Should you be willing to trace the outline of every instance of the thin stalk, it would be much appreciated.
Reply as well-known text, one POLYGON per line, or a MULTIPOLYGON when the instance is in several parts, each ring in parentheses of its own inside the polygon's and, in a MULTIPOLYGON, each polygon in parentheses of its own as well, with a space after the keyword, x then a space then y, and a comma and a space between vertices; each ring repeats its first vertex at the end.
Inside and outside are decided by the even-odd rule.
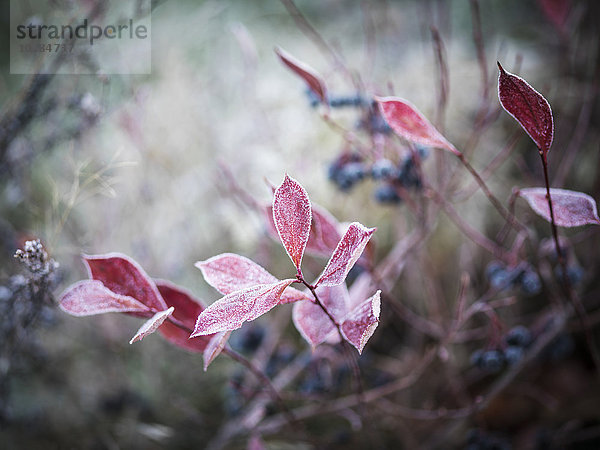
MULTIPOLYGON (((221 352, 226 355, 246 368, 260 381, 265 385, 275 403, 277 403, 283 413, 291 425, 296 421, 295 417, 287 407, 279 393, 265 373, 244 356, 238 353, 226 345, 221 352)), ((191 334, 194 332, 192 330, 180 321, 171 316, 166 319, 179 328, 191 334)))
POLYGON ((457 156, 461 162, 474 178, 488 199, 492 204, 509 224, 520 231, 524 229, 524 226, 518 222, 515 216, 508 211, 492 193, 487 186, 487 185, 475 169, 468 161, 462 153, 457 156))
POLYGON ((551 198, 549 181, 547 159, 540 148, 539 153, 542 161, 546 191, 546 196, 549 208, 551 221, 551 227, 557 255, 558 260, 561 267, 565 293, 569 301, 573 306, 580 321, 585 335, 587 345, 597 370, 600 371, 600 356, 594 343, 585 309, 580 301, 573 291, 568 275, 566 259, 561 249, 558 237, 558 232, 555 220, 553 208, 553 203, 551 198))

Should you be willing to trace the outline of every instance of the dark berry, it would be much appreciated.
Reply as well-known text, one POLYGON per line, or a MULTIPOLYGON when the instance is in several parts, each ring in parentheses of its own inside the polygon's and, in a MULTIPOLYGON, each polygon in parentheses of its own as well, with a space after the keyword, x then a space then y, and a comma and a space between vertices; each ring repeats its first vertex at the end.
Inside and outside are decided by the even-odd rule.
POLYGON ((312 89, 308 88, 305 92, 306 96, 309 101, 310 106, 314 108, 318 106, 321 102, 320 98, 312 89))
POLYGON ((473 352, 470 357, 470 361, 471 365, 477 367, 481 367, 482 356, 483 356, 484 351, 480 349, 478 349, 473 352))
POLYGON ((396 204, 401 202, 401 199, 398 194, 395 188, 390 184, 386 183, 377 187, 374 193, 374 197, 377 202, 384 204, 396 204))
MULTIPOLYGON (((584 272, 582 268, 576 264, 572 266, 568 266, 567 271, 569 281, 572 285, 576 285, 580 283, 584 276, 584 272)), ((562 268, 560 265, 555 268, 555 274, 559 282, 562 283, 563 281, 563 275, 562 268)))
POLYGON ((492 373, 496 373, 502 370, 505 361, 504 356, 500 351, 496 350, 490 350, 483 353, 481 357, 480 366, 485 371, 492 373))
POLYGON ((506 335, 505 340, 506 344, 510 346, 514 346, 523 348, 527 348, 531 344, 532 340, 531 332, 525 327, 521 325, 518 325, 509 330, 506 335))
POLYGON ((389 160, 384 158, 378 160, 372 165, 371 170, 371 174, 373 178, 377 180, 382 179, 390 178, 394 176, 397 171, 396 166, 389 160))
POLYGON ((504 289, 510 286, 512 279, 510 271, 503 268, 498 270, 489 278, 490 284, 493 288, 498 289, 504 289))
POLYGON ((505 266, 500 262, 498 261, 492 261, 487 265, 486 270, 486 278, 491 279, 498 271, 503 270, 505 266))
POLYGON ((504 356, 506 361, 508 365, 514 365, 520 361, 524 355, 524 351, 522 347, 516 346, 508 346, 504 351, 504 356))
POLYGON ((542 284, 540 278, 536 272, 532 270, 525 270, 521 275, 519 280, 521 289, 525 294, 530 295, 534 295, 539 294, 542 288, 542 284))
POLYGON ((345 96, 331 97, 329 100, 329 105, 334 108, 345 107, 350 106, 354 107, 358 107, 363 105, 364 101, 361 96, 357 94, 353 96, 345 96))

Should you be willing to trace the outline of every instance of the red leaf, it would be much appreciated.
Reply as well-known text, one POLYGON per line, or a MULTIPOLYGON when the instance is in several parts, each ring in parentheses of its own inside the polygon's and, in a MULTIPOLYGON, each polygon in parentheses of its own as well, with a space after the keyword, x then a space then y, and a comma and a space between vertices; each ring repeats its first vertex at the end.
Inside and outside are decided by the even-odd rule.
MULTIPOLYGON (((600 224, 595 200, 587 194, 579 192, 562 189, 551 188, 550 193, 553 205, 553 209, 556 225, 563 227, 575 227, 590 224, 600 224)), ((550 212, 545 188, 528 188, 520 190, 520 194, 528 203, 533 210, 547 221, 551 222, 550 212)))
POLYGON ((325 255, 330 255, 335 248, 341 237, 340 229, 341 227, 340 223, 325 209, 312 204, 312 219, 310 233, 306 249, 307 251, 311 251, 316 254, 325 255))
POLYGON ((359 354, 361 354, 368 340, 373 334, 378 325, 379 321, 381 303, 380 300, 380 291, 376 291, 375 295, 360 304, 347 315, 344 321, 341 325, 341 331, 344 338, 358 350, 359 354))
POLYGON ((277 305, 284 290, 295 280, 289 279, 270 284, 261 284, 228 294, 206 308, 198 317, 192 337, 233 330, 240 328, 244 322, 253 320, 265 313, 277 305))
POLYGON ((386 97, 382 98, 376 98, 383 116, 394 132, 408 141, 427 146, 440 148, 448 150, 456 155, 461 154, 428 120, 416 107, 406 100, 396 97, 386 97))
POLYGON ((542 152, 545 161, 548 152, 553 140, 554 126, 552 112, 549 104, 546 99, 523 79, 515 75, 505 71, 498 61, 499 72, 498 93, 500 102, 502 106, 523 128, 542 152))
POLYGON ((193 352, 203 352, 212 336, 204 336, 194 339, 189 339, 189 336, 194 328, 197 317, 204 309, 203 304, 190 293, 182 288, 170 282, 163 280, 155 280, 158 289, 167 305, 175 308, 172 317, 181 323, 187 330, 168 321, 163 323, 158 330, 168 341, 177 346, 193 352))
POLYGON ((166 310, 155 313, 154 316, 147 320, 138 330, 134 336, 129 343, 132 344, 137 341, 141 340, 147 336, 155 332, 163 323, 173 312, 175 308, 171 307, 166 310))
MULTIPOLYGON (((320 344, 326 341, 330 343, 335 343, 339 342, 339 333, 336 326, 331 319, 318 304, 305 301, 296 303, 293 308, 292 318, 296 328, 313 349, 320 344)), ((348 311, 349 295, 345 283, 339 285, 330 287, 326 286, 320 286, 315 289, 320 301, 339 324, 343 319, 348 311)))
MULTIPOLYGON (((232 331, 224 331, 218 333, 214 335, 210 339, 203 354, 204 364, 203 368, 205 372, 208 367, 217 356, 221 353, 227 342, 232 331)), ((205 335, 200 337, 206 337, 205 335)))
POLYGON ((69 314, 76 316, 85 316, 113 312, 128 312, 151 313, 148 307, 132 297, 115 293, 104 286, 100 281, 90 280, 84 280, 70 286, 61 296, 59 302, 59 307, 69 314))
POLYGON ((376 228, 367 228, 357 222, 352 222, 349 226, 336 248, 328 263, 316 284, 323 286, 333 286, 343 283, 348 273, 360 256, 376 228))
POLYGON ((303 255, 309 236, 311 225, 311 207, 308 195, 304 188, 295 180, 286 174, 285 178, 281 185, 275 190, 273 201, 273 219, 280 238, 287 252, 298 271, 300 272, 300 266, 303 255))
POLYGON ((135 261, 125 255, 117 253, 102 255, 83 255, 84 262, 87 266, 90 278, 100 281, 110 290, 118 294, 133 297, 155 311, 162 311, 168 308, 160 294, 153 281, 135 261))
MULTIPOLYGON (((271 274, 261 266, 253 261, 240 255, 229 253, 225 253, 213 257, 205 261, 196 262, 195 266, 201 270, 206 282, 216 289, 223 295, 227 295, 239 290, 261 284, 272 284, 279 281, 276 277, 271 274)), ((311 299, 306 294, 291 287, 290 287, 282 294, 281 303, 289 303, 305 299, 311 299)))
MULTIPOLYGON (((325 209, 313 203, 311 204, 312 218, 308 241, 305 250, 316 255, 326 256, 330 255, 335 248, 341 236, 340 230, 341 224, 325 209)), ((273 221, 273 210, 272 205, 267 205, 264 210, 269 234, 278 239, 278 233, 273 221)))
POLYGON ((318 96, 323 104, 327 104, 327 90, 324 82, 321 77, 313 68, 298 60, 280 48, 278 47, 274 50, 282 62, 305 81, 310 89, 318 96))

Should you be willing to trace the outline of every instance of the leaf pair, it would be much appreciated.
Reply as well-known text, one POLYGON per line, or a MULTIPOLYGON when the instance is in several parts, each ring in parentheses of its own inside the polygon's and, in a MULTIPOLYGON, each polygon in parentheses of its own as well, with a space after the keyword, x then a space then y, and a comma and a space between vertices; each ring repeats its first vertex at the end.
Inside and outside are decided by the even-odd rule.
MULTIPOLYGON (((230 331, 240 328, 244 322, 253 320, 279 304, 294 302, 300 300, 310 305, 313 300, 308 294, 289 287, 292 283, 304 281, 301 265, 303 257, 313 230, 313 212, 308 195, 305 190, 297 181, 286 175, 283 182, 274 192, 272 207, 273 224, 280 239, 297 272, 296 278, 279 280, 259 265, 248 259, 238 255, 228 253, 216 256, 206 261, 196 263, 208 283, 224 295, 200 314, 191 337, 200 336, 212 333, 230 331)), ((346 276, 360 256, 375 230, 354 221, 341 237, 326 266, 313 288, 338 286, 344 283, 346 276)), ((314 215, 322 227, 326 227, 328 236, 333 234, 331 222, 323 211, 314 215)), ((378 319, 378 312, 375 319, 367 318, 375 315, 365 309, 363 318, 371 327, 378 319)), ((332 322, 325 312, 321 310, 323 316, 332 322)), ((327 245, 323 239, 319 245, 327 245)), ((332 323, 333 328, 341 325, 332 323)))
POLYGON ((171 343, 191 351, 205 353, 205 364, 209 356, 206 351, 209 347, 217 345, 222 341, 222 336, 208 335, 196 340, 189 340, 189 335, 199 314, 203 311, 204 305, 184 289, 164 280, 152 280, 135 261, 123 254, 112 253, 104 255, 83 256, 90 279, 77 282, 66 289, 59 299, 59 307, 73 316, 86 316, 112 312, 119 312, 147 319, 132 338, 130 343, 140 340, 157 330, 171 343))
MULTIPOLYGON (((498 62, 499 72, 498 93, 501 106, 520 124, 537 146, 543 158, 543 164, 547 165, 547 155, 553 141, 554 127, 553 117, 550 105, 546 99, 523 79, 504 70, 498 62)), ((562 227, 574 227, 589 224, 600 224, 595 200, 588 195, 580 192, 554 188, 550 189, 550 197, 552 202, 555 224, 562 227)), ((548 197, 546 188, 528 188, 519 190, 519 195, 523 197, 534 211, 548 222, 552 222, 548 197)))
POLYGON ((327 315, 319 305, 307 302, 300 302, 295 304, 293 310, 293 320, 297 329, 313 348, 322 343, 339 343, 340 335, 360 352, 361 354, 367 341, 372 335, 378 325, 380 312, 380 291, 368 299, 361 302, 352 301, 345 284, 345 283, 334 286, 319 286, 316 291, 320 301, 327 309, 331 317, 327 315))

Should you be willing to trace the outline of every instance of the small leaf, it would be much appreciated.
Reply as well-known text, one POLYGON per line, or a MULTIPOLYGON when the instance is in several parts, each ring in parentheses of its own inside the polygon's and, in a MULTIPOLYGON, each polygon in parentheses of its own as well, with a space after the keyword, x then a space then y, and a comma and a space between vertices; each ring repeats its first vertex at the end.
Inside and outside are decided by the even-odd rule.
POLYGON ((333 286, 343 283, 348 273, 360 256, 376 228, 367 228, 358 222, 354 222, 349 225, 347 230, 339 242, 335 250, 328 263, 316 284, 323 286, 333 286))
MULTIPOLYGON (((600 224, 595 200, 589 195, 579 192, 562 189, 551 188, 550 193, 556 225, 563 227, 575 227, 590 224, 600 224)), ((545 188, 526 188, 520 190, 520 194, 528 203, 533 210, 547 221, 551 222, 550 211, 545 188)))
POLYGON ((323 208, 313 204, 312 207, 312 219, 309 237, 307 244, 306 251, 310 251, 316 254, 325 255, 330 255, 336 247, 341 237, 340 229, 341 225, 328 211, 323 208))
POLYGON ((382 98, 376 98, 383 116, 394 132, 405 139, 414 143, 448 150, 456 155, 462 155, 459 151, 439 132, 415 106, 406 100, 398 97, 386 97, 382 98))
POLYGON ((115 293, 104 286, 100 281, 90 280, 83 280, 72 285, 62 294, 59 300, 59 307, 69 314, 76 316, 85 316, 113 312, 127 312, 150 313, 150 309, 148 307, 132 297, 115 293))
MULTIPOLYGON (((313 349, 320 344, 324 342, 335 343, 339 342, 339 333, 336 326, 331 319, 318 304, 305 301, 296 303, 293 308, 292 318, 296 328, 313 349)), ((348 310, 349 296, 345 283, 335 286, 320 286, 315 289, 320 301, 339 324, 346 315, 348 310)))
POLYGON ((380 291, 377 291, 374 296, 364 301, 349 313, 341 325, 341 331, 344 338, 358 350, 359 354, 361 354, 367 342, 373 334, 379 323, 380 311, 381 304, 380 299, 380 291))
POLYGON ((204 363, 203 368, 206 372, 208 367, 217 356, 221 353, 227 342, 232 331, 224 331, 215 334, 211 337, 205 350, 203 355, 204 363))
MULTIPOLYGON (((327 210, 311 202, 312 220, 309 236, 305 251, 316 255, 325 256, 329 256, 335 248, 341 236, 340 230, 342 226, 327 210)), ((268 233, 276 239, 279 237, 277 230, 273 221, 273 210, 272 205, 268 205, 264 209, 268 233)))
MULTIPOLYGON (((213 257, 205 261, 199 261, 194 265, 201 270, 206 282, 222 294, 227 295, 239 290, 261 284, 271 284, 279 281, 276 277, 271 274, 260 265, 249 259, 239 255, 231 253, 225 253, 213 257)), ((290 287, 282 294, 281 303, 289 303, 305 299, 311 299, 308 295, 296 289, 290 287)))
POLYGON ((83 258, 89 272, 90 278, 100 281, 109 289, 118 294, 133 297, 155 311, 162 311, 168 308, 157 288, 152 280, 134 260, 125 255, 117 253, 111 253, 104 255, 84 255, 83 258))
POLYGON ((203 336, 190 341, 189 336, 193 329, 198 316, 204 309, 204 305, 190 293, 184 289, 170 282, 163 280, 155 280, 158 289, 168 306, 176 308, 171 316, 181 323, 187 330, 169 321, 165 322, 160 326, 159 331, 163 337, 173 344, 177 346, 193 352, 203 352, 213 335, 203 336))
POLYGON ((284 290, 295 280, 289 279, 271 284, 261 284, 228 294, 206 308, 198 317, 192 337, 233 330, 240 328, 244 322, 253 320, 265 313, 277 305, 284 290))
POLYGON ((173 312, 175 308, 171 307, 166 310, 155 313, 154 316, 147 320, 138 330, 134 336, 129 343, 132 344, 137 341, 141 340, 147 336, 155 332, 163 323, 173 312))
POLYGON ((311 225, 311 207, 308 195, 304 188, 295 180, 286 174, 285 178, 281 185, 275 190, 273 201, 273 219, 280 238, 287 252, 298 271, 300 271, 301 260, 309 237, 311 225))
POLYGON ((327 90, 324 82, 321 77, 313 68, 298 60, 282 49, 278 47, 274 50, 282 62, 305 81, 308 86, 320 99, 323 104, 327 104, 327 90))
POLYGON ((515 75, 505 71, 498 61, 499 72, 498 93, 500 102, 503 108, 521 125, 537 146, 542 153, 545 161, 547 158, 547 153, 553 141, 554 126, 552 112, 548 101, 538 92, 523 79, 515 75))

